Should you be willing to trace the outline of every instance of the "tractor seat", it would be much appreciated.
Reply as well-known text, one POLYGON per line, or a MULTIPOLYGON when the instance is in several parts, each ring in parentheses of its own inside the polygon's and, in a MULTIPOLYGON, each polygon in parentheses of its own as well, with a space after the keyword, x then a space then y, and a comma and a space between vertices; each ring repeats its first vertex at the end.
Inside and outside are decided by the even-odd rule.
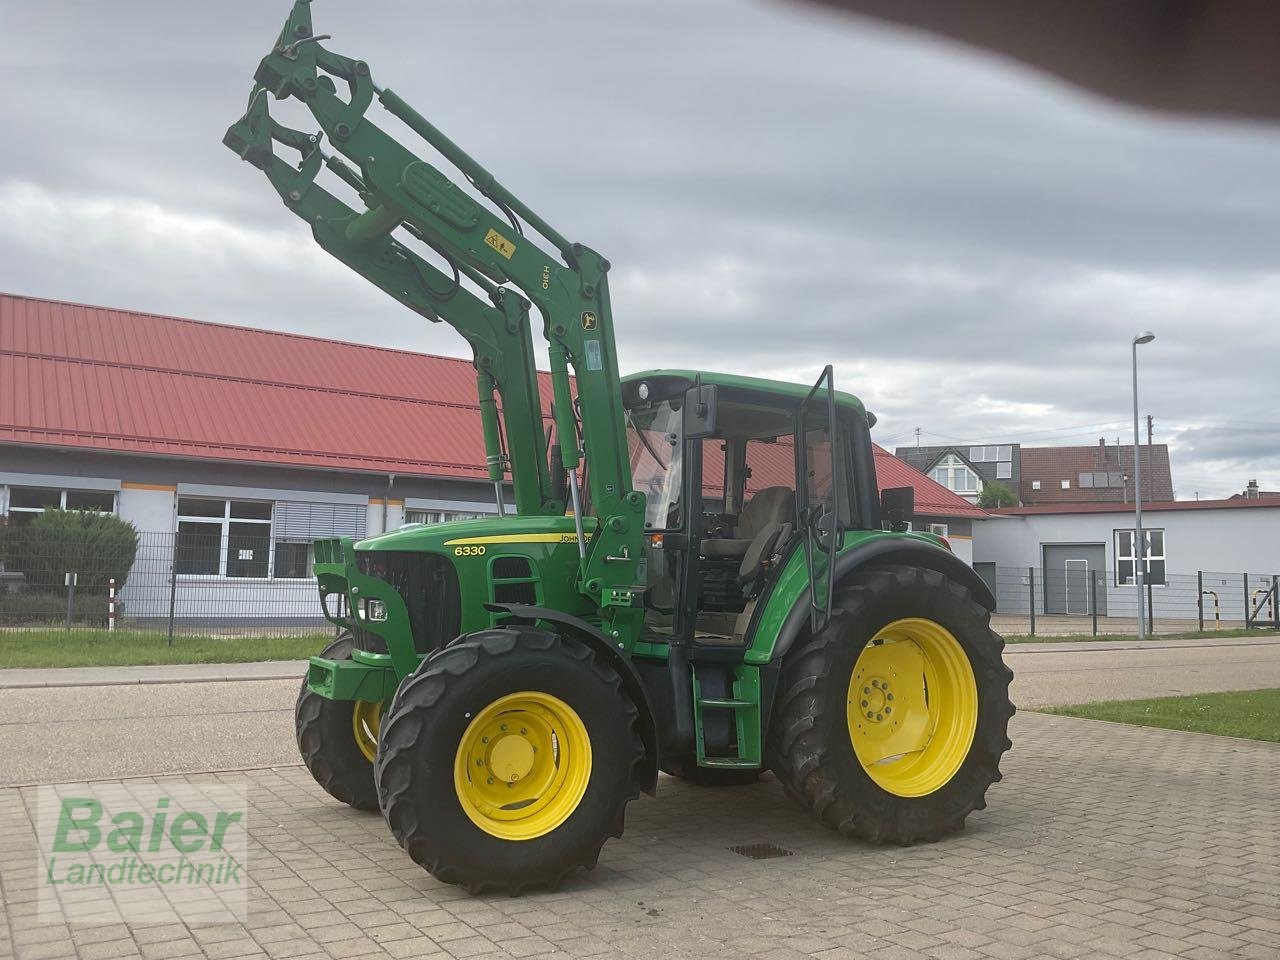
POLYGON ((781 485, 762 489, 746 504, 730 537, 703 540, 701 544, 702 556, 741 559, 745 557, 756 539, 768 536, 775 537, 780 526, 791 523, 795 508, 794 491, 781 485))

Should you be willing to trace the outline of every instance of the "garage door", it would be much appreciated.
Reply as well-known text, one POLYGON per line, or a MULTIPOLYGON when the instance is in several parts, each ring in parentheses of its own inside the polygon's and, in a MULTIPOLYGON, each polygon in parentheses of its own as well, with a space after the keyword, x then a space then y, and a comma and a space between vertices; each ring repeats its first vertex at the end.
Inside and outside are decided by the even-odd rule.
MULTIPOLYGON (((1105 546, 1099 543, 1091 544, 1056 544, 1043 546, 1043 586, 1044 608, 1047 614, 1087 615, 1091 613, 1090 602, 1090 578, 1098 578, 1105 570, 1105 546)), ((1098 615, 1106 615, 1106 592, 1101 582, 1097 591, 1098 615)))

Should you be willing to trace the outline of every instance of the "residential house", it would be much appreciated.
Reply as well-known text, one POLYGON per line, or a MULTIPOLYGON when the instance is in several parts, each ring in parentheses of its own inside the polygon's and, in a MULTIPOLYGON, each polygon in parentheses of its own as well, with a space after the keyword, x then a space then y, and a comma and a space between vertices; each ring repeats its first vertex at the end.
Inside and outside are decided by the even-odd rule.
POLYGON ((1005 485, 1016 493, 1020 482, 1020 444, 997 445, 964 445, 899 447, 894 451, 897 457, 950 491, 971 503, 977 502, 985 485, 995 482, 1005 485))
POLYGON ((1250 480, 1242 493, 1232 495, 1231 499, 1273 499, 1280 498, 1280 491, 1261 490, 1257 480, 1250 480))
MULTIPOLYGON (((1102 439, 1096 446, 1021 447, 1020 483, 1017 490, 1021 504, 1027 506, 1080 503, 1132 503, 1134 499, 1134 461, 1132 445, 1109 445, 1102 439)), ((1172 501, 1174 496, 1168 447, 1164 444, 1145 445, 1141 445, 1142 497, 1144 501, 1172 501)))

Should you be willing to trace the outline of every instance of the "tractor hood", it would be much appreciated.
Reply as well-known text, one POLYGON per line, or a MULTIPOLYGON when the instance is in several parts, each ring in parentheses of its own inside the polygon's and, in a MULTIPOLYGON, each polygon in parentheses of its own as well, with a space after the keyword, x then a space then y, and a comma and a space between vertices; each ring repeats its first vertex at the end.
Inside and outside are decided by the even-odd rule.
MULTIPOLYGON (((462 546, 576 543, 574 518, 570 517, 543 517, 494 516, 489 518, 453 521, 431 524, 408 524, 394 531, 361 540, 354 546, 357 551, 375 550, 384 551, 423 551, 440 552, 462 546)), ((584 531, 589 540, 597 525, 596 517, 587 517, 583 521, 584 531)))

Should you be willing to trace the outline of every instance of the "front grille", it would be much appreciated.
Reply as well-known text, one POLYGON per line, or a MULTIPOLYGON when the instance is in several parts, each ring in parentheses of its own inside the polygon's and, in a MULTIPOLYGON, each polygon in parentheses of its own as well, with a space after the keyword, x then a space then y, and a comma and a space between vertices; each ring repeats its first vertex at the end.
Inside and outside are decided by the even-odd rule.
MULTIPOLYGON (((434 554, 393 551, 356 551, 356 567, 363 573, 386 582, 396 589, 407 607, 416 651, 421 654, 429 653, 455 638, 459 633, 461 621, 460 591, 456 571, 452 563, 444 557, 434 554)), ((384 653, 388 650, 383 639, 361 627, 353 632, 356 648, 370 652, 384 653)))

